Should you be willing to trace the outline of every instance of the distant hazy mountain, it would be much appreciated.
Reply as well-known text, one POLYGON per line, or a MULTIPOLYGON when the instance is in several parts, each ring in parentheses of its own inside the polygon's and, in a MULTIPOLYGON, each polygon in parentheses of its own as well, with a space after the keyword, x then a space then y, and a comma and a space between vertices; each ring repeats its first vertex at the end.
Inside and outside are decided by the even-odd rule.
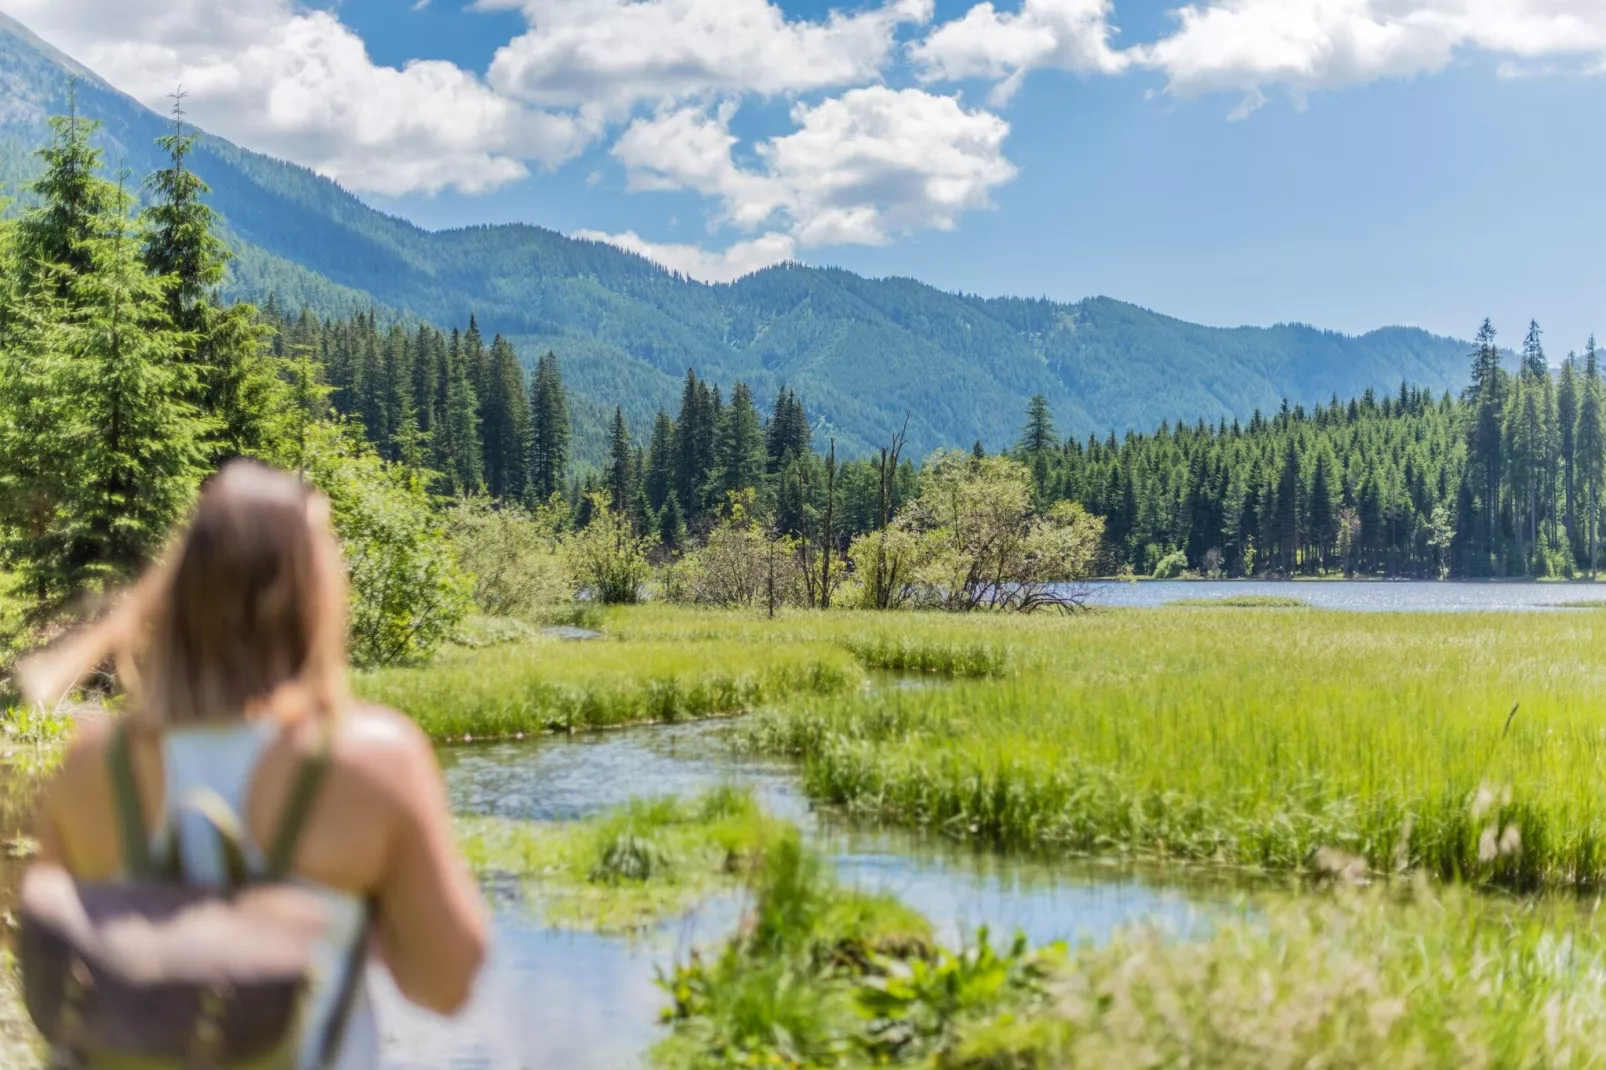
MULTIPOLYGON (((867 279, 845 271, 792 266, 773 268, 727 286, 703 286, 610 246, 524 225, 431 232, 379 212, 310 171, 207 137, 192 162, 209 183, 240 257, 230 288, 241 296, 334 314, 373 304, 449 327, 476 313, 484 330, 511 336, 528 362, 549 347, 563 358, 567 378, 593 417, 622 403, 639 437, 659 405, 673 406, 687 366, 723 385, 744 378, 763 399, 784 382, 850 451, 882 443, 908 416, 912 451, 981 440, 994 449, 1014 442, 1028 397, 1047 395, 1061 430, 1081 434, 1151 428, 1162 420, 1245 417, 1288 400, 1307 404, 1410 383, 1441 390, 1465 384, 1468 345, 1414 329, 1389 328, 1354 338, 1299 325, 1221 330, 1189 324, 1105 297, 1074 303, 954 296, 909 279, 867 279)), ((12 191, 29 173, 49 115, 65 109, 69 79, 77 77, 79 109, 104 124, 108 160, 141 178, 160 162, 153 143, 167 121, 0 15, 0 175, 12 191)))

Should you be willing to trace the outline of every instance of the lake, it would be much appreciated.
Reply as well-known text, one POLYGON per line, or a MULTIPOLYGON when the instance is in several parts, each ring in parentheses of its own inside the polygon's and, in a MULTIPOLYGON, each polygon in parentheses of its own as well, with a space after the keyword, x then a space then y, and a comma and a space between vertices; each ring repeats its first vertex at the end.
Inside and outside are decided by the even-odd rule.
POLYGON ((1318 609, 1370 612, 1434 612, 1563 610, 1565 603, 1598 600, 1606 609, 1606 586, 1587 582, 1564 583, 1455 581, 1439 583, 1419 581, 1173 581, 1101 582, 1093 584, 1090 605, 1132 608, 1157 608, 1179 600, 1203 600, 1247 596, 1285 596, 1297 598, 1318 609))

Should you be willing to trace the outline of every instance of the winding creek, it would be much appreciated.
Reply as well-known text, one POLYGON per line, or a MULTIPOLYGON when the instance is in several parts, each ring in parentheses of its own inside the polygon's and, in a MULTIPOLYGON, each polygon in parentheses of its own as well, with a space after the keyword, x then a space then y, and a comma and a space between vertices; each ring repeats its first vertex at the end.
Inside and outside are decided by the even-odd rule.
MULTIPOLYGON (((811 812, 792 767, 731 756, 719 738, 728 725, 709 722, 444 751, 442 761, 457 812, 542 820, 572 820, 643 795, 692 795, 725 782, 750 786, 771 812, 798 821, 833 858, 840 876, 863 889, 891 891, 932 919, 944 938, 956 942, 982 925, 1005 934, 1023 930, 1034 942, 1101 940, 1122 924, 1156 920, 1181 936, 1197 930, 1232 900, 1236 885, 1220 875, 1162 881, 1134 870, 1089 862, 1049 864, 967 850, 906 834, 854 832, 811 812)), ((381 977, 375 988, 386 1037, 386 1065, 393 1070, 451 1067, 466 1070, 614 1070, 636 1066, 658 1035, 656 971, 694 946, 707 946, 731 930, 741 905, 719 900, 638 940, 545 930, 510 890, 498 895, 493 957, 471 1008, 461 1018, 447 1023, 407 1008, 381 977)))

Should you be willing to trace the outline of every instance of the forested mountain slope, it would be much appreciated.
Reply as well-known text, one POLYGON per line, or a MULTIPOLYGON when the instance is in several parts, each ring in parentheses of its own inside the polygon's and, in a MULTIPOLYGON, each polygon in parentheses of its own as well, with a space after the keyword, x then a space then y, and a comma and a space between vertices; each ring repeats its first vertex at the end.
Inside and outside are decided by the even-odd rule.
MULTIPOLYGON (((429 232, 370 208, 335 184, 306 170, 207 136, 191 162, 210 185, 239 257, 230 287, 235 295, 336 315, 371 305, 446 326, 462 326, 473 312, 486 332, 510 336, 528 365, 549 347, 559 354, 583 416, 623 405, 636 436, 644 436, 654 410, 674 403, 686 367, 724 386, 743 378, 761 398, 788 384, 850 452, 884 441, 909 416, 909 443, 915 452, 979 439, 993 449, 1013 442, 1026 399, 1039 392, 1049 399, 1064 431, 1080 434, 1151 427, 1163 419, 1237 417, 1275 408, 1283 398, 1308 404, 1411 383, 1439 392, 1466 383, 1467 344, 1400 327, 1351 338, 1302 326, 1218 329, 1189 324, 1103 297, 1072 304, 950 295, 908 279, 868 279, 840 270, 785 265, 721 287, 687 280, 613 247, 529 226, 500 226, 429 232)), ((12 192, 31 170, 30 152, 44 139, 46 116, 66 109, 69 82, 77 77, 79 110, 103 123, 108 159, 122 162, 136 179, 158 165, 153 142, 167 122, 0 15, 0 176, 12 192)))

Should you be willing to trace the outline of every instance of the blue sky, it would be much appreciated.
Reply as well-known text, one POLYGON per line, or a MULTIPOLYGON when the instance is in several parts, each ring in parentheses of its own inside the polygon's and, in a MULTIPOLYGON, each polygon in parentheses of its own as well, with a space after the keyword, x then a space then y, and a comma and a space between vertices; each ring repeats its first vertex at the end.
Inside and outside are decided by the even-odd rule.
POLYGON ((1513 345, 1537 316, 1554 359, 1606 325, 1606 149, 1606 4, 1590 0, 1199 0, 1184 13, 1173 0, 878 0, 830 5, 812 0, 480 0, 342 0, 309 7, 279 0, 0 0, 6 9, 143 100, 182 76, 202 124, 244 144, 320 168, 382 207, 430 227, 518 221, 615 240, 697 275, 720 278, 788 256, 871 274, 909 275, 948 289, 1068 299, 1104 293, 1200 323, 1231 324, 1300 320, 1351 332, 1402 322, 1468 338, 1487 314, 1513 345))

